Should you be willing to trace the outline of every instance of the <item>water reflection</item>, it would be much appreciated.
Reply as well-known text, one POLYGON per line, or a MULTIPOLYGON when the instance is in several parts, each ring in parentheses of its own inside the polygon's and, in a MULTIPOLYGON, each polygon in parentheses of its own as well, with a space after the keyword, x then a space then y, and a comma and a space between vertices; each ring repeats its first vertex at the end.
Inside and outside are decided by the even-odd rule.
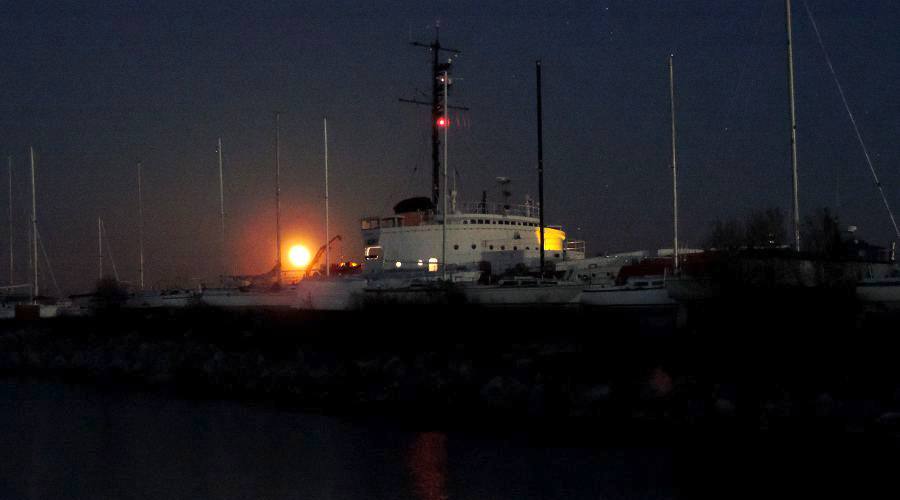
POLYGON ((411 473, 415 493, 420 500, 444 500, 448 498, 446 491, 447 471, 447 449, 446 444, 447 438, 445 434, 437 432, 425 432, 417 434, 410 448, 409 466, 411 473))
POLYGON ((156 499, 236 499, 261 498, 435 500, 451 498, 532 499, 671 498, 671 456, 659 452, 569 448, 532 447, 524 442, 436 432, 411 433, 394 426, 216 401, 187 401, 149 394, 99 391, 93 387, 0 380, 0 468, 0 499, 84 499, 107 498, 156 499))

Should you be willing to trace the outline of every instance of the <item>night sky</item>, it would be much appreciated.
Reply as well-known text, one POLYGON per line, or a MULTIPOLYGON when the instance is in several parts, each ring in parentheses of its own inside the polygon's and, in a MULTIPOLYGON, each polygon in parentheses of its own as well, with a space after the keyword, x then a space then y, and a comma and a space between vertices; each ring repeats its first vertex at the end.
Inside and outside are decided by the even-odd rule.
MULTIPOLYGON (((143 161, 147 286, 196 283, 219 273, 218 173, 215 140, 223 137, 229 269, 241 273, 265 272, 274 263, 274 110, 282 111, 282 215, 285 245, 301 241, 313 250, 324 242, 322 116, 329 117, 332 233, 345 236, 343 254, 362 254, 357 221, 362 215, 386 214, 399 199, 430 192, 429 110, 397 101, 429 89, 429 52, 408 45, 410 40, 430 41, 439 20, 442 42, 464 52, 456 61, 451 103, 471 107, 463 116, 451 116, 450 167, 459 171, 460 199, 478 201, 484 188, 496 200, 495 176, 511 177, 515 201, 537 194, 534 59, 543 59, 547 222, 564 225, 572 238, 586 239, 589 254, 671 246, 671 196, 667 54, 675 53, 682 242, 700 246, 713 220, 776 206, 790 214, 791 184, 783 0, 612 1, 268 2, 81 2, 3 2, 0 11, 0 137, 3 208, 6 204, 6 155, 13 155, 16 282, 26 281, 29 190, 25 151, 30 143, 37 149, 38 225, 55 275, 64 293, 89 290, 97 277, 97 216, 105 218, 112 251, 122 280, 137 280, 138 245, 136 161, 143 161)), ((794 31, 802 213, 828 205, 872 243, 887 245, 894 235, 801 1, 794 0, 794 31)), ((809 1, 891 203, 900 210, 900 29, 900 2, 890 1, 809 1)), ((6 282, 8 251, 5 219, 0 250, 0 281, 6 282)), ((55 292, 47 274, 41 285, 55 292)))

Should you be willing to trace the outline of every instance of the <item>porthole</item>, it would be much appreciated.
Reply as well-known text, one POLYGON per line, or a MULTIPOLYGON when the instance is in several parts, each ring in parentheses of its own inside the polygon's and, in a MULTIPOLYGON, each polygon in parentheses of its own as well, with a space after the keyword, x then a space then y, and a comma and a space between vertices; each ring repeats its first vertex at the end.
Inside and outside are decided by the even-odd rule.
POLYGON ((453 248, 454 250, 458 250, 459 249, 459 245, 457 244, 455 244, 453 248))
POLYGON ((477 248, 477 245, 476 244, 472 244, 471 247, 473 250, 477 248))
POLYGON ((493 250, 494 248, 493 244, 492 246, 491 244, 489 247, 490 250, 493 250))

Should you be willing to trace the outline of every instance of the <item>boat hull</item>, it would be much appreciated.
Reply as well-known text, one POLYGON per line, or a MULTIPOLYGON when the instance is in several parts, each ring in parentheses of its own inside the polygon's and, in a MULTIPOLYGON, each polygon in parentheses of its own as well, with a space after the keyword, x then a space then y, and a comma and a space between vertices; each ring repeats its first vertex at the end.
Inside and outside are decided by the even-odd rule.
POLYGON ((671 298, 665 287, 642 288, 616 287, 608 287, 604 288, 588 288, 583 290, 581 296, 581 305, 596 307, 672 307, 677 305, 676 301, 671 298))

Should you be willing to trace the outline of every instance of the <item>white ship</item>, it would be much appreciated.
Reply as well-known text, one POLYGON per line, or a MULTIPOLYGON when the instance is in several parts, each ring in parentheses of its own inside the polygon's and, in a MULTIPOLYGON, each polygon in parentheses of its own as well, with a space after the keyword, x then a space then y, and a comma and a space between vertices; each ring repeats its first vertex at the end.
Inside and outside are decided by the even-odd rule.
POLYGON ((431 107, 432 183, 431 197, 410 197, 395 205, 392 215, 363 217, 360 226, 364 243, 364 273, 370 280, 369 291, 382 296, 390 290, 424 293, 437 293, 437 282, 450 283, 471 302, 499 304, 572 301, 578 293, 578 287, 567 287, 555 279, 556 264, 584 259, 584 242, 568 241, 562 227, 546 225, 540 203, 543 197, 543 169, 541 135, 540 62, 536 66, 538 86, 538 202, 526 197, 523 204, 510 204, 509 178, 498 177, 502 194, 502 202, 488 202, 485 194, 478 203, 458 203, 456 190, 449 191, 447 145, 450 120, 448 109, 466 109, 448 104, 449 91, 453 83, 450 73, 451 62, 440 62, 441 53, 458 54, 456 50, 443 47, 437 39, 429 44, 412 44, 430 49, 433 55, 431 102, 422 102, 415 99, 402 101, 431 107))

